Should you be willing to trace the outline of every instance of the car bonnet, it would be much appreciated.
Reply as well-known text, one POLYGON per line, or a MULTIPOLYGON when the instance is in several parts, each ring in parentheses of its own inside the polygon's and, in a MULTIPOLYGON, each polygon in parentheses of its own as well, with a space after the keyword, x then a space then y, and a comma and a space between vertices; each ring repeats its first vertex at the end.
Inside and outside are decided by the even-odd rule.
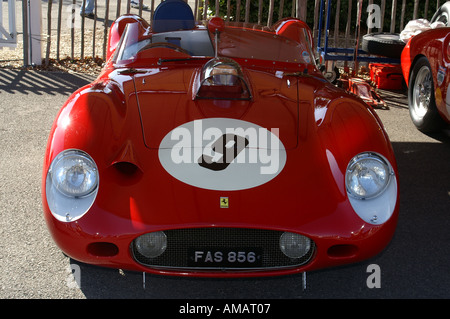
MULTIPOLYGON (((284 76, 282 72, 264 72, 260 70, 245 70, 249 80, 253 99, 241 101, 208 99, 204 100, 195 99, 193 92, 194 82, 200 68, 186 67, 168 67, 162 68, 148 69, 146 73, 135 74, 135 84, 145 144, 149 149, 171 148, 174 144, 165 137, 169 134, 176 135, 177 129, 184 128, 190 132, 192 139, 192 146, 194 146, 194 138, 198 139, 196 145, 204 147, 212 142, 213 137, 207 136, 214 129, 217 136, 220 131, 224 133, 252 128, 259 132, 263 128, 277 136, 285 149, 293 149, 297 147, 299 126, 299 109, 297 81, 296 77, 284 76)), ((258 143, 258 148, 277 148, 277 145, 258 143)))

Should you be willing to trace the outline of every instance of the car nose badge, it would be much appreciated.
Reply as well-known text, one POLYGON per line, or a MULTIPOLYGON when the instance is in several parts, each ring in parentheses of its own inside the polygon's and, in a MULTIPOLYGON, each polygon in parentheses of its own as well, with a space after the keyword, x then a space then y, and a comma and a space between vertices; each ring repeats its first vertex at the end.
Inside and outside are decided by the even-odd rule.
POLYGON ((229 198, 227 197, 220 197, 220 208, 229 208, 229 198))

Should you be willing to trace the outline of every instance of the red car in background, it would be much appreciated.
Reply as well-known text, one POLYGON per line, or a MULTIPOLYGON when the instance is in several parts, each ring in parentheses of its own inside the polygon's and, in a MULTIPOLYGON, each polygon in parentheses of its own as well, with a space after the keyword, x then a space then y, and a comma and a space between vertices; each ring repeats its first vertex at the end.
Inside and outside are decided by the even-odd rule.
POLYGON ((401 60, 402 68, 404 77, 408 86, 408 99, 410 115, 415 126, 422 132, 431 132, 439 130, 446 126, 450 121, 450 39, 450 27, 444 27, 425 31, 413 37, 409 40, 402 53, 401 60))
MULTIPOLYGON (((50 132, 43 168, 42 197, 45 219, 55 242, 69 257, 90 264, 166 275, 234 277, 291 274, 360 261, 374 256, 384 249, 394 234, 398 216, 398 174, 393 150, 382 124, 373 109, 357 97, 330 84, 315 66, 311 32, 305 23, 296 19, 284 19, 270 29, 241 23, 227 23, 215 17, 206 25, 194 23, 193 16, 157 19, 158 7, 151 27, 141 17, 130 15, 120 17, 111 27, 106 67, 94 82, 76 91, 61 109, 50 132)), ((174 4, 186 6, 185 2, 172 0, 161 3, 172 14, 182 12, 174 4)))

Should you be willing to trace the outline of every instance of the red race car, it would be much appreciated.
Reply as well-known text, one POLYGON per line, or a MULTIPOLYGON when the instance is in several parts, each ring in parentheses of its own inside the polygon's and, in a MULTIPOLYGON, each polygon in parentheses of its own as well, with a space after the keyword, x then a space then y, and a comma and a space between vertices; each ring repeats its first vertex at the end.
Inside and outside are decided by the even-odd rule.
POLYGON ((401 62, 404 77, 408 86, 408 100, 410 115, 415 126, 422 132, 430 132, 439 130, 446 126, 450 121, 450 94, 448 91, 450 87, 450 27, 444 27, 443 28, 431 29, 414 36, 409 40, 402 53, 401 62))
MULTIPOLYGON (((393 150, 381 123, 374 110, 360 99, 328 83, 315 66, 310 28, 298 19, 284 19, 270 29, 239 23, 227 23, 215 17, 206 25, 195 23, 192 16, 159 19, 157 8, 152 28, 140 17, 129 15, 121 17, 111 27, 106 67, 94 82, 76 91, 62 107, 51 130, 44 161, 42 198, 46 223, 57 245, 69 256, 84 263, 166 275, 234 277, 292 274, 360 261, 372 257, 384 249, 394 235, 398 214, 398 177, 393 150)), ((163 4, 184 3, 166 0, 163 4)))

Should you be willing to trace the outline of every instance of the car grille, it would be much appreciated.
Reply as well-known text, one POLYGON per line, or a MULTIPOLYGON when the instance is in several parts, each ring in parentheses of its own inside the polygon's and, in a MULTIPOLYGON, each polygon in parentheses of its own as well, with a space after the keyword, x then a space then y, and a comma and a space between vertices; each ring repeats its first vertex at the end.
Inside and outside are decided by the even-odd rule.
POLYGON ((311 258, 315 250, 314 242, 311 239, 311 247, 307 254, 299 258, 288 258, 280 249, 280 237, 284 231, 279 231, 260 229, 234 228, 192 228, 190 229, 176 229, 163 231, 167 237, 167 248, 160 256, 152 258, 145 257, 137 251, 134 241, 131 245, 131 250, 136 261, 143 265, 154 268, 211 269, 231 269, 238 268, 242 269, 257 268, 258 269, 294 267, 306 264, 311 258), (225 251, 230 251, 242 249, 261 251, 261 259, 257 267, 253 267, 249 265, 235 267, 229 264, 226 266, 214 264, 197 266, 192 266, 192 249, 212 250, 211 251, 218 248, 222 249, 225 251))

